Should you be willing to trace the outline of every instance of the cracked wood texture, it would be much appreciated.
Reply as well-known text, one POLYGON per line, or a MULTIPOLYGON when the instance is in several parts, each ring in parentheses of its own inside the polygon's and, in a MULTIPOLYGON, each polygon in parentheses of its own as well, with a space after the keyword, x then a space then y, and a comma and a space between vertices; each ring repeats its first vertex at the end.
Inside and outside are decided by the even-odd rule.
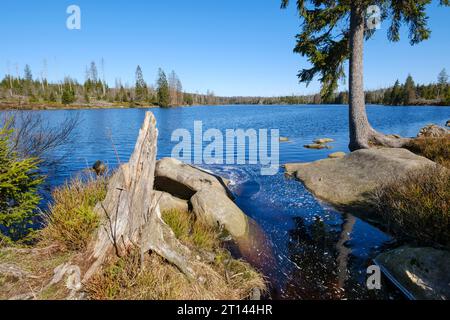
POLYGON ((109 255, 114 254, 121 256, 126 254, 131 247, 136 247, 140 248, 142 256, 150 250, 157 253, 176 266, 190 278, 196 278, 192 267, 190 250, 178 241, 170 227, 166 225, 162 219, 157 197, 153 189, 157 147, 158 132, 156 128, 156 120, 152 112, 147 112, 137 140, 135 148, 128 164, 122 164, 110 180, 105 200, 97 205, 95 211, 103 217, 103 222, 94 241, 90 246, 90 253, 88 267, 83 279, 84 282, 94 274, 109 255))

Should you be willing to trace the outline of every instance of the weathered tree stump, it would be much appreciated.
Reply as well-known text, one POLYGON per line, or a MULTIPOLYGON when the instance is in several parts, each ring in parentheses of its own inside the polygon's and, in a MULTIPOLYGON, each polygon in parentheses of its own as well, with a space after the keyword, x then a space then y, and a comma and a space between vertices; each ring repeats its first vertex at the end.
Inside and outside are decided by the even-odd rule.
POLYGON ((121 165, 110 181, 105 200, 98 204, 95 209, 98 214, 102 216, 104 222, 99 230, 97 237, 91 248, 90 265, 83 278, 83 282, 87 280, 94 274, 109 255, 114 254, 121 256, 127 253, 130 248, 139 247, 142 255, 150 250, 155 252, 175 265, 190 278, 196 277, 190 263, 190 250, 177 240, 173 232, 162 220, 157 197, 153 189, 157 147, 158 132, 156 128, 156 120, 151 112, 147 112, 146 116, 138 137, 134 151, 130 159, 129 163, 121 165))

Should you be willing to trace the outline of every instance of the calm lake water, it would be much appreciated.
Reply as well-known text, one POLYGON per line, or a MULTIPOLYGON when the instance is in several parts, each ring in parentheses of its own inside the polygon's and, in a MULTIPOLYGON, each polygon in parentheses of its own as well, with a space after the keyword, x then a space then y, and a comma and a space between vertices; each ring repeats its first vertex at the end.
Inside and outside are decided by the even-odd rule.
MULTIPOLYGON (((231 188, 241 209, 259 224, 268 239, 267 249, 273 256, 269 265, 258 265, 273 284, 272 297, 278 299, 365 298, 387 298, 395 296, 392 290, 385 290, 376 294, 365 291, 366 268, 378 253, 393 242, 391 238, 380 230, 353 216, 339 213, 314 198, 301 183, 285 177, 282 169, 275 176, 261 176, 259 166, 211 165, 204 167, 231 179, 231 188)), ((156 115, 159 132, 158 158, 169 156, 176 143, 170 141, 172 131, 178 128, 193 130, 194 121, 203 120, 203 129, 216 128, 223 132, 227 129, 271 128, 280 130, 280 136, 289 137, 290 142, 280 144, 280 162, 307 162, 327 157, 331 152, 348 151, 348 108, 343 106, 203 106, 171 109, 150 109, 156 115), (320 137, 334 138, 333 150, 308 150, 302 146, 320 137)), ((41 111, 50 122, 57 123, 70 114, 79 113, 82 121, 76 133, 76 144, 65 161, 64 168, 51 177, 51 185, 59 185, 100 159, 108 163, 110 168, 116 167, 119 160, 126 163, 134 147, 138 132, 144 118, 145 109, 110 109, 104 110, 61 111, 41 111)), ((450 108, 440 107, 396 107, 368 106, 369 120, 375 128, 386 133, 395 133, 404 136, 415 136, 420 128, 429 123, 444 125, 450 117, 450 108)), ((62 153, 68 150, 58 150, 62 153)))

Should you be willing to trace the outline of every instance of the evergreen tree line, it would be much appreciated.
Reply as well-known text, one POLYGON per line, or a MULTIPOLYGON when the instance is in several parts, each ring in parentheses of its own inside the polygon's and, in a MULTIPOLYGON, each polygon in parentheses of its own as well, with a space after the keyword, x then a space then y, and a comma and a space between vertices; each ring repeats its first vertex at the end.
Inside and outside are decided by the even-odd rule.
MULTIPOLYGON (((167 75, 164 70, 159 69, 155 85, 151 85, 145 80, 142 68, 138 65, 135 72, 135 82, 133 86, 125 85, 117 78, 114 88, 110 88, 103 77, 100 77, 95 61, 86 68, 85 80, 82 84, 70 77, 65 77, 63 81, 56 83, 51 83, 44 77, 34 78, 30 66, 26 64, 22 76, 15 76, 7 74, 0 83, 0 100, 6 101, 19 99, 22 103, 50 103, 99 105, 106 103, 136 105, 157 105, 164 107, 187 105, 247 104, 348 104, 348 92, 337 92, 324 101, 320 94, 310 95, 298 95, 274 97, 221 97, 215 96, 214 92, 208 90, 206 94, 190 93, 183 91, 183 86, 177 74, 173 71, 167 75)), ((450 91, 449 76, 444 68, 438 75, 436 83, 424 85, 416 84, 410 74, 403 85, 397 80, 392 87, 382 89, 366 91, 366 103, 371 104, 398 105, 450 105, 450 91)))
POLYGON ((136 105, 157 105, 164 107, 198 104, 216 104, 213 91, 209 91, 205 94, 193 94, 184 92, 182 83, 177 74, 173 71, 167 75, 162 69, 158 69, 158 77, 154 86, 146 82, 141 66, 137 66, 135 73, 135 82, 133 86, 125 85, 117 78, 114 88, 110 88, 102 76, 100 77, 96 63, 92 62, 86 69, 85 83, 80 83, 75 79, 66 76, 62 82, 51 83, 43 76, 34 78, 30 66, 26 65, 22 75, 15 76, 8 74, 0 81, 0 99, 4 101, 19 101, 25 103, 47 103, 78 104, 82 105, 87 104, 92 105, 106 103, 114 103, 136 105))
POLYGON ((445 68, 439 74, 436 83, 424 85, 416 84, 411 75, 409 74, 403 85, 397 80, 393 86, 387 89, 368 92, 367 91, 366 98, 367 103, 391 105, 425 105, 429 104, 438 105, 450 105, 450 85, 448 81, 449 78, 445 68))
MULTIPOLYGON (((436 83, 428 84, 426 85, 416 84, 411 75, 408 75, 403 85, 398 79, 391 87, 382 89, 365 91, 365 99, 367 104, 392 105, 397 106, 406 105, 450 105, 450 89, 449 76, 444 68, 438 75, 436 83)), ((340 92, 335 94, 328 100, 322 101, 320 96, 316 95, 311 98, 316 102, 330 104, 348 104, 349 96, 348 92, 340 92)))

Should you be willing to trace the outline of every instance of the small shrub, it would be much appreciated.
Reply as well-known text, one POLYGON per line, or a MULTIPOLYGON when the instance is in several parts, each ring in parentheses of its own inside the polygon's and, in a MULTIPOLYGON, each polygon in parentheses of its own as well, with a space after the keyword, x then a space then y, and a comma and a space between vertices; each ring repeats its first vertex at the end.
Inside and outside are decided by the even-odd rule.
MULTIPOLYGON (((9 127, 11 122, 7 122, 4 127, 0 128, 0 232, 4 237, 15 241, 20 240, 28 236, 31 231, 30 225, 33 223, 33 219, 36 214, 36 210, 40 200, 38 193, 38 187, 43 181, 43 177, 37 172, 39 161, 37 158, 20 158, 17 152, 12 148, 12 135, 14 130, 9 127)), ((3 242, 7 241, 4 238, 3 242)))
POLYGON ((417 240, 423 244, 439 244, 445 246, 450 247, 450 171, 442 167, 432 167, 411 173, 403 178, 392 181, 386 183, 375 191, 371 197, 376 209, 393 233, 417 240))
POLYGON ((412 152, 425 157, 442 165, 450 169, 450 135, 446 135, 448 136, 437 138, 420 138, 414 139, 405 147, 412 152))
POLYGON ((76 97, 74 89, 73 89, 69 83, 65 83, 67 84, 64 84, 63 92, 61 98, 61 103, 65 105, 71 104, 75 102, 76 101, 76 97))
POLYGON ((68 250, 79 250, 85 248, 91 236, 98 226, 99 222, 99 218, 93 209, 97 203, 105 198, 107 181, 103 178, 91 179, 85 182, 78 178, 63 186, 57 189, 52 192, 54 203, 50 206, 49 211, 46 215, 46 226, 42 233, 43 241, 50 242, 56 241, 68 250))

